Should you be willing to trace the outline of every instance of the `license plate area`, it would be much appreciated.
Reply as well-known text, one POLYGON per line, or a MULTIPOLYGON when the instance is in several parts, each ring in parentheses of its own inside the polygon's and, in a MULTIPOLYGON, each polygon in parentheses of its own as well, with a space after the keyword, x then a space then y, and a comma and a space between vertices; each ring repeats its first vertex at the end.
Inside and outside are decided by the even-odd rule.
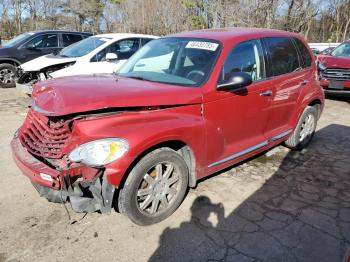
POLYGON ((344 85, 343 81, 339 81, 331 80, 329 86, 330 90, 331 89, 343 90, 344 89, 344 85))

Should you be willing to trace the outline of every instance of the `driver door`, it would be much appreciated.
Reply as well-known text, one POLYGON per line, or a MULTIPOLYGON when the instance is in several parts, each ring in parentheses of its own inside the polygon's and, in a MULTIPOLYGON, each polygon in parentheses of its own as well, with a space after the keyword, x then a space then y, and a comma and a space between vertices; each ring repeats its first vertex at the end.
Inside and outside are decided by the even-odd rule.
POLYGON ((225 83, 231 76, 235 72, 243 72, 247 73, 252 77, 253 83, 248 86, 227 91, 223 91, 217 90, 214 95, 209 101, 204 103, 203 113, 207 123, 207 157, 210 171, 217 170, 243 159, 248 154, 267 145, 267 139, 265 135, 267 124, 269 117, 273 83, 266 79, 265 65, 265 61, 260 40, 252 40, 238 44, 234 47, 226 59, 221 72, 218 84, 225 83))
POLYGON ((54 33, 49 33, 51 34, 43 34, 35 37, 25 44, 22 48, 26 50, 27 51, 23 52, 24 56, 24 61, 29 61, 38 57, 41 56, 53 53, 58 51, 62 48, 59 47, 58 35, 54 33))

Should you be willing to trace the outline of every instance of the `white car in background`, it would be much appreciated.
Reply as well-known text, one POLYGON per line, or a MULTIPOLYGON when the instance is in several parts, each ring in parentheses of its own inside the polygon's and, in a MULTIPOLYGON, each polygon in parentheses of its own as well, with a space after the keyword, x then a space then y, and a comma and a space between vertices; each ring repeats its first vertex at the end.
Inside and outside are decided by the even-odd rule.
POLYGON ((61 77, 77 75, 98 74, 108 74, 117 71, 123 63, 139 49, 148 42, 158 37, 150 35, 116 33, 114 34, 103 34, 92 36, 65 48, 56 54, 51 54, 43 56, 22 64, 18 69, 18 73, 16 86, 20 94, 25 94, 30 95, 32 91, 32 85, 39 81, 42 81, 47 79, 61 77))

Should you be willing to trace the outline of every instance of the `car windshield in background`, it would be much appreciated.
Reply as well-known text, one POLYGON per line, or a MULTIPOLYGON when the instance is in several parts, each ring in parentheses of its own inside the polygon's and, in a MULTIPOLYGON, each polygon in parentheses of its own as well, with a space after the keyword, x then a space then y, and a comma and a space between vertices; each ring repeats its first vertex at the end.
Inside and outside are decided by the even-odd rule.
POLYGON ((89 53, 106 42, 106 41, 110 40, 109 38, 97 37, 90 37, 83 40, 65 48, 59 53, 60 56, 67 57, 81 57, 89 53))
POLYGON ((346 43, 344 43, 335 48, 331 53, 332 56, 343 57, 350 57, 350 43, 348 42, 346 43))
POLYGON ((24 33, 20 35, 18 35, 18 36, 3 44, 4 47, 10 47, 14 46, 19 43, 23 40, 32 35, 34 34, 32 33, 24 33))
POLYGON ((220 44, 211 40, 183 38, 165 38, 151 41, 141 49, 124 64, 118 73, 121 76, 155 82, 189 86, 200 86, 207 80, 209 76, 220 51, 220 44))

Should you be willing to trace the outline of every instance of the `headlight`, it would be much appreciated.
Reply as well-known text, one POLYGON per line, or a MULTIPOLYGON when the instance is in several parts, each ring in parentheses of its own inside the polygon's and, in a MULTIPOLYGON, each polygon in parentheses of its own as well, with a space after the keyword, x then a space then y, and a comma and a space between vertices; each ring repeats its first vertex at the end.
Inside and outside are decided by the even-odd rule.
POLYGON ((127 141, 123 139, 115 138, 110 138, 106 139, 97 140, 83 144, 78 147, 71 152, 68 157, 72 162, 83 163, 90 166, 97 166, 95 167, 106 165, 120 158, 128 151, 129 145, 127 141))

